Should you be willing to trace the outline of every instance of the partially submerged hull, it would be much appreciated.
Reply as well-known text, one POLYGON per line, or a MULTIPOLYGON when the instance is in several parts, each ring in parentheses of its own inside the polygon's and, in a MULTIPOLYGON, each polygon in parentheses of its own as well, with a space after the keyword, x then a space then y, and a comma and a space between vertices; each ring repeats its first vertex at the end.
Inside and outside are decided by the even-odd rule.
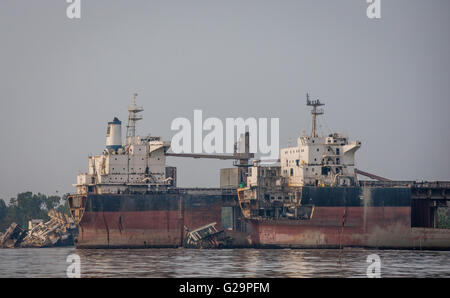
POLYGON ((269 220, 252 220, 252 239, 259 247, 282 248, 325 248, 358 247, 405 249, 450 249, 450 229, 420 228, 411 227, 410 219, 411 207, 317 207, 313 217, 310 222, 285 220, 281 221, 269 220), (342 216, 347 211, 347 217, 343 226, 342 224, 342 216))
POLYGON ((77 248, 143 248, 182 247, 188 231, 215 222, 218 229, 223 229, 233 240, 228 247, 291 248, 325 248, 358 247, 407 249, 450 249, 450 229, 431 228, 430 205, 416 203, 409 188, 367 188, 362 187, 341 188, 302 187, 302 201, 305 206, 312 206, 310 216, 306 219, 294 219, 245 218, 241 209, 236 191, 228 189, 178 189, 171 192, 159 192, 144 194, 99 195, 93 194, 69 197, 69 204, 73 217, 78 212, 79 235, 76 244, 77 248), (80 198, 81 205, 77 208, 76 198, 80 198))
POLYGON ((310 206, 310 214, 304 219, 299 220, 272 218, 265 216, 251 216, 249 212, 244 211, 251 225, 252 235, 251 240, 259 247, 281 248, 285 247, 296 248, 326 248, 359 247, 407 249, 450 249, 450 229, 441 229, 436 227, 435 205, 431 199, 416 198, 409 187, 318 187, 306 186, 299 189, 299 196, 303 206, 310 206))
POLYGON ((232 229, 228 232, 233 235, 235 246, 247 246, 246 234, 239 232, 238 219, 234 217, 239 208, 232 190, 210 189, 197 190, 192 189, 171 193, 162 193, 110 195, 85 195, 86 200, 83 214, 79 222, 79 234, 76 243, 77 248, 145 248, 182 247, 187 231, 203 226, 212 222, 216 222, 219 229, 232 229))

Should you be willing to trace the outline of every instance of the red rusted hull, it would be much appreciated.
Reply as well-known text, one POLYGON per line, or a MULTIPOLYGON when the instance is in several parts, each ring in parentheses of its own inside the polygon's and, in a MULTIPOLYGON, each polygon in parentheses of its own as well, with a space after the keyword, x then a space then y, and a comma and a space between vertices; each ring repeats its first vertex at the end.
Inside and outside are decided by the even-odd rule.
MULTIPOLYGON (((185 235, 185 227, 191 230, 215 222, 218 229, 223 229, 222 207, 226 207, 239 210, 234 195, 222 195, 219 191, 213 190, 202 193, 197 192, 187 195, 178 194, 174 195, 160 194, 115 196, 109 195, 100 195, 88 196, 83 216, 79 224, 79 232, 76 242, 77 248, 147 248, 178 247, 182 246, 185 235)), ((233 233, 238 246, 246 246, 239 238, 243 233, 233 233)))
POLYGON ((356 247, 390 248, 407 249, 450 249, 450 229, 412 228, 410 218, 411 207, 317 207, 311 219, 303 221, 281 220, 251 220, 253 243, 261 247, 323 248, 356 247), (347 214, 343 225, 343 214, 347 214))
MULTIPOLYGON (((221 189, 193 190, 186 193, 158 193, 142 195, 86 195, 86 204, 79 226, 79 234, 75 244, 79 248, 134 248, 179 247, 183 245, 185 234, 185 228, 194 229, 216 221, 218 230, 223 228, 233 235, 235 247, 273 247, 318 248, 361 247, 411 249, 450 249, 450 229, 420 228, 412 227, 411 218, 411 195, 403 190, 385 190, 380 196, 372 195, 369 200, 362 200, 357 194, 350 197, 346 189, 344 193, 348 196, 343 199, 335 195, 330 197, 328 189, 326 195, 310 193, 307 197, 313 198, 314 211, 311 217, 305 220, 279 219, 275 220, 263 219, 244 219, 241 212, 235 193, 223 194, 221 189)), ((425 217, 420 221, 427 222, 425 217)))
POLYGON ((117 248, 174 247, 182 246, 184 237, 184 226, 191 227, 199 227, 214 222, 220 223, 217 225, 221 229, 220 221, 221 223, 220 212, 213 208, 208 210, 197 210, 186 213, 183 221, 178 211, 146 211, 124 212, 86 212, 79 227, 79 234, 77 240, 77 247, 91 247, 102 248, 113 247, 117 248), (121 225, 119 221, 120 216, 122 216, 121 225))
POLYGON ((124 212, 85 212, 82 222, 79 225, 79 234, 77 240, 77 247, 102 248, 114 247, 118 248, 159 247, 177 247, 181 245, 182 241, 182 224, 177 211, 168 211, 146 211, 124 212), (122 221, 118 220, 122 215, 122 221))

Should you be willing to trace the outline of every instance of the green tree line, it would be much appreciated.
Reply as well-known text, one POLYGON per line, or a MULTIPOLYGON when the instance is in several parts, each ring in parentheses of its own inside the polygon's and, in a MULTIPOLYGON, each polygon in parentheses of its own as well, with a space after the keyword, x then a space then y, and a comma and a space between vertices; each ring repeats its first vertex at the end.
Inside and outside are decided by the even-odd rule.
POLYGON ((47 214, 50 209, 53 209, 68 214, 68 209, 66 200, 59 196, 54 195, 48 196, 40 193, 36 194, 29 192, 23 192, 18 194, 16 198, 11 198, 8 205, 3 199, 0 199, 0 232, 4 232, 9 227, 12 222, 14 222, 23 227, 27 228, 29 219, 42 219, 46 221, 50 220, 47 214))

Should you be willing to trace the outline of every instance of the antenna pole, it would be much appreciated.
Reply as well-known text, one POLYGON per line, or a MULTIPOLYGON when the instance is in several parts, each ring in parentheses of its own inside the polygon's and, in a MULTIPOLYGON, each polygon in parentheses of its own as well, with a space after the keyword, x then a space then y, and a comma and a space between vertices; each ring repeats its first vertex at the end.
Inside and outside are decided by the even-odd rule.
POLYGON ((143 119, 144 118, 140 115, 137 114, 145 110, 143 108, 136 105, 136 98, 138 94, 134 92, 132 99, 132 103, 129 107, 128 110, 129 114, 128 118, 127 131, 126 138, 127 136, 127 144, 130 146, 136 134, 136 122, 143 119))
POLYGON ((307 106, 311 106, 313 107, 313 111, 312 109, 311 113, 313 115, 312 124, 312 131, 311 135, 313 138, 317 137, 317 133, 316 129, 317 125, 317 116, 320 115, 324 114, 324 113, 323 109, 318 109, 317 107, 325 105, 318 100, 311 100, 309 99, 309 95, 307 92, 306 96, 307 100, 307 106))

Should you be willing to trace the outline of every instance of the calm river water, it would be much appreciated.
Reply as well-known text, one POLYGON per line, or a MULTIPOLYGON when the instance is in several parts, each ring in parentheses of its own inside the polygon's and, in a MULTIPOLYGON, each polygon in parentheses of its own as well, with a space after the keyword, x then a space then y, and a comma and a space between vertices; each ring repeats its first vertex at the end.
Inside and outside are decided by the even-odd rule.
POLYGON ((0 249, 0 277, 65 277, 68 265, 67 257, 72 254, 77 254, 80 258, 81 277, 247 277, 365 277, 368 265, 367 257, 372 254, 377 254, 381 260, 381 277, 450 277, 450 251, 417 251, 344 249, 341 255, 341 263, 339 263, 340 254, 339 250, 305 250, 283 249, 274 250, 242 249, 210 250, 176 249, 109 250, 78 250, 74 248, 50 248, 46 249, 0 249))

